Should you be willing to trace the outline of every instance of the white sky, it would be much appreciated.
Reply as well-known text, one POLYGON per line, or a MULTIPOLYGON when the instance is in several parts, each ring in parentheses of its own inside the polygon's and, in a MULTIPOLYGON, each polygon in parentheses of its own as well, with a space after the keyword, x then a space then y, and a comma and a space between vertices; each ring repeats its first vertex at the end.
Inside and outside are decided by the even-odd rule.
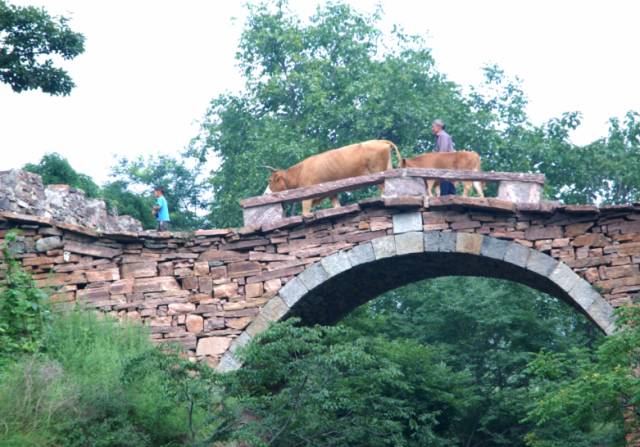
MULTIPOLYGON (((86 36, 86 52, 66 65, 77 86, 69 97, 52 97, 37 91, 15 94, 8 86, 0 84, 0 170, 18 167, 27 162, 37 162, 45 152, 58 152, 66 156, 77 170, 93 176, 100 182, 105 181, 115 155, 132 157, 140 154, 177 153, 195 136, 210 99, 225 91, 239 89, 243 84, 233 61, 245 11, 241 1, 176 0, 9 0, 12 4, 45 6, 50 13, 70 16, 72 28, 86 36)), ((407 32, 426 35, 439 69, 461 85, 476 84, 481 80, 481 66, 495 62, 511 76, 520 76, 530 101, 529 114, 535 124, 567 111, 578 110, 584 114, 583 126, 571 136, 576 143, 583 144, 605 135, 610 116, 622 116, 628 110, 640 110, 640 64, 638 46, 640 39, 640 2, 620 0, 599 1, 549 0, 519 1, 497 0, 420 1, 416 0, 351 0, 358 9, 371 10, 380 2, 385 10, 384 27, 401 24, 407 32)), ((313 11, 317 0, 291 0, 292 9, 306 15, 313 11)))

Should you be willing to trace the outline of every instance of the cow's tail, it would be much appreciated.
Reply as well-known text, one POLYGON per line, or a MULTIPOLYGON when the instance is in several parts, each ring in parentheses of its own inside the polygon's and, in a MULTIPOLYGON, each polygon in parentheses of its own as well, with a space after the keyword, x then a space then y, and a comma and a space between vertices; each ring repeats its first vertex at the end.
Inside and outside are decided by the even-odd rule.
MULTIPOLYGON (((397 157, 397 166, 398 168, 402 167, 402 163, 403 159, 401 154, 398 148, 393 142, 386 140, 385 140, 390 146, 390 147, 394 149, 397 157)), ((390 159, 390 168, 393 168, 392 164, 390 159)))

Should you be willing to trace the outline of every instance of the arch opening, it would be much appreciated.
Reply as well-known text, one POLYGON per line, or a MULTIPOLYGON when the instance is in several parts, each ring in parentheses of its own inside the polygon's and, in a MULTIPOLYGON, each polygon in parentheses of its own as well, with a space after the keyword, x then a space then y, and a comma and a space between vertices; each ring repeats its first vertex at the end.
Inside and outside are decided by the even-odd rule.
POLYGON ((422 280, 448 276, 472 276, 508 280, 528 286, 564 301, 591 320, 603 332, 608 335, 615 331, 615 319, 611 305, 585 280, 580 277, 567 265, 547 255, 514 242, 471 233, 439 232, 408 232, 375 239, 346 251, 335 253, 312 265, 288 283, 264 307, 242 336, 235 340, 230 349, 223 357, 219 367, 222 371, 238 368, 240 364, 233 354, 237 348, 247 343, 255 336, 266 329, 271 322, 293 317, 299 317, 304 324, 335 324, 357 307, 391 290, 422 280))

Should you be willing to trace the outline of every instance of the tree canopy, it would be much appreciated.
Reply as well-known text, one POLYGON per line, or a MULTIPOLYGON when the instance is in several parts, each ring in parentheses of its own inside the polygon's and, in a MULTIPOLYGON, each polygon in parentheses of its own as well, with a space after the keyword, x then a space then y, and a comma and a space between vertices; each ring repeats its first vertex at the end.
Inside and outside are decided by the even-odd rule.
POLYGON ((4 0, 0 0, 0 81, 7 84, 17 93, 38 88, 52 95, 69 95, 75 84, 65 69, 55 66, 55 56, 68 61, 84 52, 84 36, 70 29, 66 17, 52 17, 45 9, 31 6, 23 7, 11 5, 4 0))
POLYGON ((531 125, 526 113, 527 99, 518 79, 510 79, 498 66, 485 67, 485 83, 465 89, 451 81, 436 68, 432 54, 421 37, 406 34, 399 28, 380 30, 381 10, 370 14, 360 13, 344 3, 329 3, 320 7, 307 21, 295 16, 282 1, 249 6, 249 16, 240 40, 237 61, 246 85, 240 93, 225 93, 212 100, 199 137, 194 140, 189 154, 203 160, 213 157, 220 163, 209 179, 213 195, 210 220, 215 226, 240 225, 239 199, 261 194, 266 184, 267 172, 261 165, 288 167, 315 153, 355 142, 380 138, 395 141, 405 157, 432 149, 433 142, 429 124, 437 117, 444 119, 458 149, 476 150, 482 157, 483 169, 519 172, 541 172, 547 175, 546 196, 570 203, 618 203, 638 199, 638 170, 636 164, 640 149, 638 114, 630 112, 623 122, 612 120, 608 136, 583 148, 569 142, 569 132, 580 125, 580 113, 569 112, 540 126, 531 125))

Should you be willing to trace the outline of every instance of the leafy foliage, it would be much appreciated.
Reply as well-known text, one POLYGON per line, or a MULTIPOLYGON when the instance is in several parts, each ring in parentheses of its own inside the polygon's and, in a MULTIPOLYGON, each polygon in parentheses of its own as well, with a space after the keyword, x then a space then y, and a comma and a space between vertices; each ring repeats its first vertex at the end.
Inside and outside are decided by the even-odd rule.
POLYGON ((378 334, 391 339, 411 339, 420 344, 440 349, 449 366, 456 371, 468 371, 473 379, 465 392, 469 400, 464 415, 456 425, 454 431, 458 445, 521 445, 529 426, 519 422, 526 415, 528 378, 524 371, 536 353, 544 349, 554 352, 566 352, 576 346, 589 346, 595 343, 599 335, 590 322, 556 299, 515 283, 481 278, 444 278, 410 285, 383 295, 348 319, 345 324, 359 327, 363 334, 378 334))
POLYGON ((343 327, 299 328, 290 321, 275 326, 244 352, 245 366, 230 378, 231 393, 238 398, 253 417, 234 433, 236 437, 253 444, 281 446, 298 445, 438 446, 451 445, 445 436, 464 405, 464 390, 469 378, 466 373, 455 373, 449 369, 438 351, 409 341, 390 341, 376 337, 359 337, 355 332, 343 327))
POLYGON ((623 329, 606 338, 593 353, 581 347, 562 354, 542 351, 529 366, 529 372, 533 378, 530 389, 533 404, 529 408, 527 420, 534 423, 534 427, 527 436, 528 445, 539 447, 557 445, 560 439, 564 445, 575 447, 598 445, 624 445, 625 429, 640 427, 637 409, 640 402, 640 381, 637 370, 640 359, 637 347, 640 343, 640 310, 635 307, 625 307, 618 310, 618 324, 623 329), (629 426, 625 427, 623 423, 624 412, 628 418, 629 426))
POLYGON ((177 351, 171 349, 161 352, 148 341, 148 332, 138 325, 119 323, 112 319, 81 311, 74 311, 66 314, 56 314, 45 334, 42 354, 21 359, 0 375, 0 418, 3 422, 0 438, 1 445, 76 446, 159 446, 196 445, 206 439, 221 426, 224 419, 214 417, 222 399, 211 394, 218 378, 206 365, 189 362, 177 351))
POLYGON ((35 287, 34 281, 21 267, 20 263, 14 259, 12 249, 19 241, 19 235, 13 231, 4 236, 5 241, 2 247, 2 254, 0 292, 0 369, 11 360, 22 354, 37 352, 41 345, 45 322, 49 314, 47 303, 47 293, 35 287))
POLYGON ((128 190, 151 190, 158 186, 163 188, 169 206, 172 229, 185 230, 200 228, 206 225, 206 220, 200 215, 200 211, 205 205, 206 195, 205 184, 201 179, 200 173, 202 166, 186 159, 161 155, 145 159, 139 158, 134 160, 122 159, 112 170, 112 175, 116 180, 108 186, 114 187, 117 185, 128 190))
POLYGON ((44 155, 38 164, 29 163, 24 166, 24 170, 40 175, 45 185, 52 184, 65 184, 83 190, 88 197, 98 197, 100 194, 100 189, 90 176, 79 173, 71 166, 67 159, 57 153, 49 153, 44 155))
POLYGON ((54 55, 66 60, 75 58, 84 51, 84 36, 71 30, 65 17, 51 17, 44 8, 14 6, 4 0, 0 0, 0 82, 9 84, 15 93, 38 88, 44 92, 54 95, 69 95, 75 84, 65 70, 54 65, 54 55))
POLYGON ((171 214, 172 226, 173 230, 189 230, 203 227, 207 223, 199 214, 206 196, 203 185, 198 176, 200 166, 188 166, 189 160, 178 159, 166 156, 151 157, 146 160, 140 158, 134 161, 122 159, 112 169, 113 180, 100 187, 89 176, 77 172, 64 157, 56 153, 51 153, 43 156, 38 164, 30 163, 24 166, 26 170, 42 176, 44 184, 66 184, 83 190, 87 196, 100 198, 105 201, 109 212, 131 216, 139 220, 145 228, 155 228, 156 222, 151 212, 154 202, 151 192, 157 185, 164 188, 171 214))

